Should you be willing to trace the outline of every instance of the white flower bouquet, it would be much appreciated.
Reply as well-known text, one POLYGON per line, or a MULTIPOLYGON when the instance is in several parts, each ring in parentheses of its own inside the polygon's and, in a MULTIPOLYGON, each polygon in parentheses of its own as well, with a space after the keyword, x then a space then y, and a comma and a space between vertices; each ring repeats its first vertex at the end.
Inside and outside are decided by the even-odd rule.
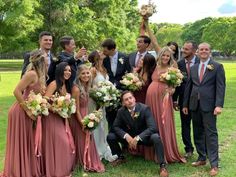
POLYGON ((38 116, 43 115, 47 116, 49 113, 48 109, 50 105, 49 104, 46 98, 41 95, 40 93, 36 94, 32 91, 30 91, 30 95, 29 93, 27 100, 25 102, 26 107, 31 111, 34 116, 38 116))
POLYGON ((90 89, 89 94, 89 95, 95 102, 98 107, 103 107, 103 106, 107 107, 111 107, 115 108, 119 106, 120 100, 119 102, 120 95, 120 91, 109 81, 100 81, 94 88, 90 89))
POLYGON ((76 112, 76 107, 75 100, 73 97, 72 99, 70 94, 66 94, 65 96, 61 96, 57 93, 51 97, 52 102, 51 107, 52 111, 58 114, 63 118, 69 118, 71 115, 72 114, 76 112))
POLYGON ((123 86, 125 89, 132 91, 136 91, 141 89, 143 85, 143 83, 139 77, 137 73, 126 73, 122 78, 122 80, 120 82, 123 86))
POLYGON ((147 18, 151 16, 156 12, 157 12, 156 7, 156 6, 153 2, 152 4, 150 0, 149 3, 145 5, 142 5, 139 11, 139 13, 142 17, 146 19, 147 18))
POLYGON ((86 130, 87 129, 91 131, 95 129, 96 128, 103 117, 102 116, 102 111, 100 108, 98 111, 94 111, 91 113, 87 115, 83 118, 82 123, 86 130))
POLYGON ((168 86, 175 88, 176 87, 181 85, 179 84, 181 84, 184 77, 180 70, 176 68, 172 67, 170 67, 166 73, 162 74, 161 73, 160 79, 161 81, 166 82, 168 86))

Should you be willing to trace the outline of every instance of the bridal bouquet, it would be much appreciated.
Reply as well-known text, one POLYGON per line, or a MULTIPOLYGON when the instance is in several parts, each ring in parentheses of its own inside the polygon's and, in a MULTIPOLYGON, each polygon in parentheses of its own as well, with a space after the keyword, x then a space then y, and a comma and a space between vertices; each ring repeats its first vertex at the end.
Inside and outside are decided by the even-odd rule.
POLYGON ((180 85, 182 82, 184 76, 183 75, 179 69, 172 67, 170 67, 166 73, 162 74, 161 73, 160 79, 161 81, 166 82, 168 86, 175 88, 175 87, 180 86, 180 85))
POLYGON ((87 129, 91 131, 95 129, 96 128, 103 117, 102 116, 102 111, 101 109, 97 111, 94 111, 91 113, 87 115, 83 118, 82 123, 84 125, 85 129, 87 129))
POLYGON ((98 107, 102 107, 103 106, 107 107, 111 107, 115 108, 119 106, 120 91, 109 81, 100 81, 102 82, 98 82, 98 83, 94 88, 90 89, 89 94, 89 95, 95 102, 98 107))
POLYGON ((153 15, 156 11, 156 6, 153 2, 152 4, 150 0, 149 3, 146 5, 142 5, 139 11, 140 15, 145 18, 147 18, 153 15))
POLYGON ((38 116, 43 115, 47 116, 49 113, 48 109, 49 107, 49 103, 48 103, 46 98, 41 95, 40 93, 36 94, 32 91, 30 91, 30 95, 29 93, 27 100, 25 102, 26 107, 31 111, 34 116, 38 116))
POLYGON ((76 107, 75 100, 73 97, 72 99, 70 94, 66 94, 65 96, 61 96, 57 93, 54 94, 56 95, 53 95, 51 99, 52 101, 51 107, 53 111, 54 112, 58 114, 62 117, 65 118, 69 118, 71 115, 72 114, 76 112, 76 107))
POLYGON ((122 80, 120 82, 123 86, 125 89, 132 91, 140 90, 143 84, 143 83, 140 78, 139 78, 137 73, 126 73, 122 78, 122 80))

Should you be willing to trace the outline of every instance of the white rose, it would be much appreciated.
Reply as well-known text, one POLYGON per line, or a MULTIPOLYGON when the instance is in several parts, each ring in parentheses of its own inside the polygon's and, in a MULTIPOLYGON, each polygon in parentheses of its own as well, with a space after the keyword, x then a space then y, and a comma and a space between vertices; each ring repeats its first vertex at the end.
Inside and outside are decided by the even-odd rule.
POLYGON ((94 122, 89 122, 88 125, 89 128, 93 128, 94 126, 94 122))
POLYGON ((46 110, 43 110, 42 114, 46 116, 50 115, 49 114, 49 113, 48 109, 44 109, 46 110))
POLYGON ((89 118, 90 120, 94 120, 96 117, 92 112, 89 116, 89 118))
POLYGON ((165 80, 170 80, 171 77, 168 73, 165 78, 167 79, 165 80))

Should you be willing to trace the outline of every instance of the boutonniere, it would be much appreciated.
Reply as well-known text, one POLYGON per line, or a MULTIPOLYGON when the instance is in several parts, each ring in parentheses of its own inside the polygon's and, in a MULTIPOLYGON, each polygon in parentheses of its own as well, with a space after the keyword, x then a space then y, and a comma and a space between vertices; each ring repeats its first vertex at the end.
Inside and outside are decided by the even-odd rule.
POLYGON ((56 57, 52 57, 52 60, 55 62, 59 61, 58 60, 58 58, 56 57))
POLYGON ((124 63, 124 59, 122 58, 117 59, 119 60, 119 61, 123 66, 124 63))
POLYGON ((212 64, 210 64, 206 66, 209 71, 213 71, 214 69, 214 65, 212 64))
POLYGON ((136 119, 139 117, 140 113, 141 112, 135 112, 133 118, 136 119))

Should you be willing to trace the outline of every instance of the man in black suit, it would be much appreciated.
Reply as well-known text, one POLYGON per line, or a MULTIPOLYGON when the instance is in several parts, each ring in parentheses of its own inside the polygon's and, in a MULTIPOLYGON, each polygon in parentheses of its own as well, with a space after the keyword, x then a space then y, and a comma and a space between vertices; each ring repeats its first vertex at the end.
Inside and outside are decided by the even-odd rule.
MULTIPOLYGON (((106 56, 104 59, 103 64, 107 71, 109 78, 110 82, 111 82, 115 85, 117 89, 122 89, 120 81, 125 74, 131 71, 131 69, 129 61, 126 55, 116 50, 116 42, 111 39, 106 39, 102 44, 103 52, 106 56)), ((116 116, 117 110, 111 109, 112 108, 107 108, 106 111, 106 116, 108 123, 109 129, 111 128, 113 123, 116 116)))
POLYGON ((63 51, 58 55, 59 62, 66 62, 70 65, 71 69, 71 75, 72 81, 74 81, 76 77, 76 74, 78 66, 79 65, 83 63, 83 57, 85 57, 87 52, 85 48, 81 48, 74 56, 74 51, 76 47, 75 42, 73 38, 74 37, 68 36, 62 36, 60 40, 60 44, 63 49, 63 51))
POLYGON ((127 146, 131 149, 136 149, 138 144, 140 144, 148 146, 153 145, 155 149, 155 153, 160 164, 160 176, 163 177, 169 176, 166 167, 166 163, 164 157, 164 151, 162 142, 156 128, 153 116, 148 106, 138 102, 137 104, 132 92, 128 91, 124 91, 121 96, 123 107, 118 110, 117 116, 114 122, 112 131, 107 135, 107 141, 111 149, 113 155, 117 155, 118 159, 113 162, 111 162, 113 166, 120 164, 125 162, 124 156, 122 155, 122 151, 119 145, 119 142, 126 146, 127 146))
POLYGON ((142 35, 138 37, 136 45, 137 47, 137 51, 130 54, 129 57, 129 61, 132 68, 133 68, 137 67, 140 60, 140 59, 144 58, 144 56, 148 53, 147 49, 149 46, 151 42, 151 40, 148 36, 144 35, 142 35))
POLYGON ((206 156, 208 156, 209 160, 211 166, 210 175, 213 176, 217 175, 218 171, 218 135, 216 125, 216 121, 217 115, 221 114, 224 102, 225 90, 225 74, 224 70, 223 65, 214 61, 210 58, 211 54, 211 49, 209 43, 201 43, 198 47, 198 56, 200 60, 200 63, 193 66, 190 70, 190 76, 187 83, 185 92, 184 97, 183 110, 184 114, 188 114, 190 111, 193 121, 194 141, 198 155, 199 155, 197 161, 192 163, 192 166, 200 166, 206 164, 206 156))
MULTIPOLYGON (((53 38, 51 33, 46 31, 44 31, 39 34, 39 46, 41 50, 45 51, 48 57, 48 77, 47 84, 48 84, 55 79, 55 70, 57 63, 58 65, 58 60, 53 58, 53 56, 50 51, 50 50, 52 47, 53 42, 53 38)), ((21 78, 26 71, 27 67, 30 62, 29 61, 30 56, 30 52, 24 55, 24 62, 23 64, 21 78)))
POLYGON ((182 55, 183 59, 177 62, 179 70, 183 73, 184 77, 183 81, 180 86, 176 88, 174 95, 173 93, 174 108, 176 111, 180 110, 181 125, 181 129, 182 139, 185 146, 185 153, 186 151, 185 157, 188 158, 192 156, 193 154, 193 149, 194 151, 193 145, 191 141, 191 116, 190 114, 186 115, 182 112, 183 107, 183 103, 185 88, 187 80, 188 76, 189 78, 190 69, 193 65, 199 63, 199 59, 198 58, 195 54, 197 49, 197 45, 195 42, 191 41, 186 41, 183 46, 182 49, 182 55))

